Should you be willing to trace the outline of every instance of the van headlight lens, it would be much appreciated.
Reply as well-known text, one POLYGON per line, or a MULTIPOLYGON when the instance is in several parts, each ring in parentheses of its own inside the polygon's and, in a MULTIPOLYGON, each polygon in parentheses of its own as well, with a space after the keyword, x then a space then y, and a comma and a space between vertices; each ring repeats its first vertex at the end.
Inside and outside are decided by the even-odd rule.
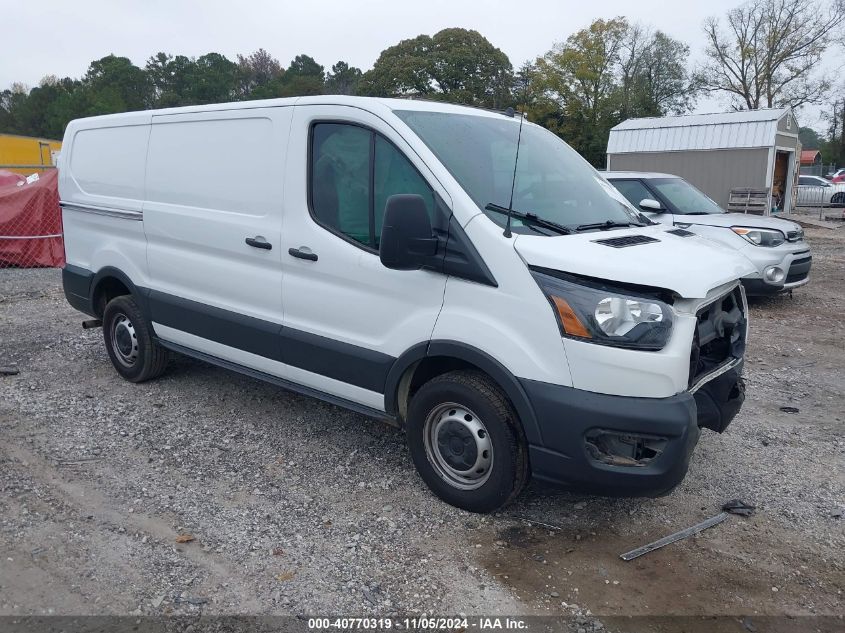
POLYGON ((532 269, 532 274, 552 305, 563 336, 599 344, 642 350, 661 350, 669 340, 673 324, 672 311, 669 305, 656 298, 625 293, 624 289, 615 288, 600 282, 586 282, 567 275, 553 275, 532 269))
POLYGON ((733 231, 754 245, 768 247, 775 247, 783 244, 786 240, 786 236, 781 232, 777 230, 752 228, 746 227, 731 227, 733 231))

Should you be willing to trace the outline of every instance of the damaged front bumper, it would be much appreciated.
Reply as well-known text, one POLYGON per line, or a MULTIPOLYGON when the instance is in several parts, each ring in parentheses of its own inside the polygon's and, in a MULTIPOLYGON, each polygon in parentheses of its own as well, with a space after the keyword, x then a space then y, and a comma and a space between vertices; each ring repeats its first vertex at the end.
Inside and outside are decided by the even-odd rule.
POLYGON ((690 458, 699 438, 701 428, 723 431, 738 412, 744 399, 744 388, 740 374, 740 363, 701 387, 694 394, 686 392, 667 398, 658 399, 605 395, 529 380, 521 381, 534 408, 542 437, 542 445, 529 445, 529 457, 533 476, 547 482, 584 492, 610 496, 658 496, 668 493, 682 481, 687 471, 690 458))
POLYGON ((615 496, 657 496, 668 493, 683 480, 702 427, 722 433, 739 411, 745 399, 744 383, 741 376, 747 331, 747 306, 742 288, 737 286, 696 311, 697 327, 691 351, 688 391, 666 398, 644 398, 601 394, 524 379, 522 384, 533 406, 541 436, 541 444, 529 446, 531 470, 536 478, 591 493, 615 496))

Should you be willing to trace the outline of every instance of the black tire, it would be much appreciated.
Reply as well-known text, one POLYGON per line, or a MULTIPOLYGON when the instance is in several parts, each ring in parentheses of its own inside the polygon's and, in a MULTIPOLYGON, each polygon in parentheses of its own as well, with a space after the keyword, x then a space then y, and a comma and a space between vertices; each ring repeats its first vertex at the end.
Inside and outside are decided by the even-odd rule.
POLYGON ((103 330, 105 346, 110 359, 117 372, 128 381, 137 383, 156 378, 164 372, 168 359, 167 350, 162 347, 153 339, 151 326, 131 296, 126 295, 114 298, 106 305, 103 316, 103 330))
MULTIPOLYGON (((471 512, 486 513, 497 510, 517 497, 529 479, 527 447, 520 424, 513 409, 499 387, 485 374, 474 371, 453 371, 437 377, 424 384, 414 395, 410 403, 406 427, 407 439, 412 458, 421 477, 434 493, 449 504, 471 512), (477 431, 480 438, 488 435, 492 458, 483 483, 468 484, 479 486, 472 489, 461 489, 464 482, 452 480, 446 468, 437 464, 438 454, 443 461, 444 450, 453 460, 455 455, 445 443, 457 440, 459 447, 461 439, 449 434, 448 427, 436 434, 437 420, 442 420, 454 413, 453 404, 469 412, 469 420, 474 413, 483 428, 477 431), (442 449, 434 447, 432 441, 435 437, 438 444, 443 441, 442 449)), ((477 440, 469 449, 476 457, 480 454, 477 440)), ((466 433, 458 424, 459 433, 466 433)), ((465 449, 459 448, 462 456, 465 449)))
POLYGON ((831 204, 834 206, 845 206, 845 192, 840 192, 833 195, 831 199, 831 204))

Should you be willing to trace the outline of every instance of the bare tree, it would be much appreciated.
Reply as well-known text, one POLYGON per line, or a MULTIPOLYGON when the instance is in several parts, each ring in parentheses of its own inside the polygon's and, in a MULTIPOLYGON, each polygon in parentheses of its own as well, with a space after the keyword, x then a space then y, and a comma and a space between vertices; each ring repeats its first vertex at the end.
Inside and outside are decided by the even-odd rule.
POLYGON ((238 91, 242 97, 247 97, 258 87, 264 86, 271 82, 280 78, 285 73, 279 61, 261 47, 248 56, 238 55, 237 59, 239 79, 238 91))
POLYGON ((831 83, 815 68, 845 18, 845 0, 752 0, 726 13, 726 29, 719 18, 712 17, 705 21, 704 30, 707 39, 706 62, 698 74, 702 87, 707 90, 724 92, 732 95, 740 108, 753 109, 789 105, 795 107, 821 100, 831 83))
POLYGON ((644 59, 644 52, 648 49, 650 34, 647 28, 640 24, 632 24, 628 26, 627 32, 621 44, 621 53, 619 59, 619 65, 621 97, 620 113, 622 120, 631 117, 633 96, 636 79, 641 75, 644 59))

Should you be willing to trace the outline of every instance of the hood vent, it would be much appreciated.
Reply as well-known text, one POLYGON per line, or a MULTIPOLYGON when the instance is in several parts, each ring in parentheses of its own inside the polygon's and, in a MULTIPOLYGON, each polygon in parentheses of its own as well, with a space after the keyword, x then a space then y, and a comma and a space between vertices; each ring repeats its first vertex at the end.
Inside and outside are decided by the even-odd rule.
POLYGON ((689 237, 695 235, 693 232, 679 228, 669 230, 665 232, 681 237, 689 237))
POLYGON ((593 242, 615 248, 622 248, 661 241, 644 235, 630 235, 625 237, 610 238, 598 240, 594 240, 593 242))

